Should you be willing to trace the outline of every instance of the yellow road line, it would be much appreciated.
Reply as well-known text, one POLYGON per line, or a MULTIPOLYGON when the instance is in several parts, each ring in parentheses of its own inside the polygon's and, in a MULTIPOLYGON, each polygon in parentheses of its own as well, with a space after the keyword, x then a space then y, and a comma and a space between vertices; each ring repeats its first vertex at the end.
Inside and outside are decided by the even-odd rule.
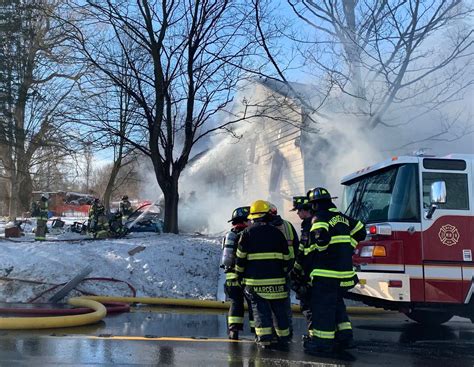
POLYGON ((136 341, 171 341, 182 342, 180 341, 189 342, 213 342, 236 343, 254 343, 250 340, 233 340, 221 338, 201 338, 179 337, 155 337, 133 336, 104 336, 82 335, 65 335, 63 336, 50 336, 56 338, 84 339, 105 340, 113 340, 136 341))

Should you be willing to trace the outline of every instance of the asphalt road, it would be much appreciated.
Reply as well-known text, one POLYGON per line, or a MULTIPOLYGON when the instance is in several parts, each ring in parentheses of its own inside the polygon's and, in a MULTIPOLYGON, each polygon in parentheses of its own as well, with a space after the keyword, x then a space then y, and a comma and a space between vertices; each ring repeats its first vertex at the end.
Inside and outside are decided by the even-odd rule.
POLYGON ((110 316, 100 323, 92 326, 51 330, 23 331, 0 331, 0 366, 110 366, 114 365, 127 366, 141 365, 158 366, 330 366, 425 366, 433 367, 474 366, 474 325, 463 319, 455 319, 443 326, 435 328, 427 328, 407 320, 403 315, 388 313, 351 316, 358 345, 356 349, 326 358, 310 356, 303 353, 300 337, 305 331, 305 320, 299 316, 294 317, 295 336, 289 352, 259 350, 253 342, 253 337, 247 330, 239 342, 229 341, 226 337, 225 313, 218 311, 199 311, 156 308, 133 308, 131 313, 110 316))

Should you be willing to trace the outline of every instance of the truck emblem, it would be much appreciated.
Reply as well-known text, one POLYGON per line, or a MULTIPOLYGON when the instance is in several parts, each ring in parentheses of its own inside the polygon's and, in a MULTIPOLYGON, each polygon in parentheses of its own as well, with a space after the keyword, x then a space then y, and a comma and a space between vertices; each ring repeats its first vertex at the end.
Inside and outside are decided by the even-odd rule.
POLYGON ((452 246, 459 242, 460 235, 457 228, 455 226, 448 224, 446 224, 440 228, 438 235, 442 243, 447 246, 452 246))

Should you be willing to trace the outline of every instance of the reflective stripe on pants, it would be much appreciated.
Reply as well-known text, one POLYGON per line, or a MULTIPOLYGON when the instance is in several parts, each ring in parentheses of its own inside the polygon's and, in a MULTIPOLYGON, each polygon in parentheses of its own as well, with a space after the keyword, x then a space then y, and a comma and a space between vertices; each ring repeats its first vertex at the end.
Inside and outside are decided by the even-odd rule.
POLYGON ((250 327, 252 327, 253 321, 253 317, 251 305, 250 301, 244 296, 244 291, 242 287, 234 284, 236 283, 228 280, 224 285, 224 290, 226 295, 231 303, 229 308, 227 322, 228 320, 228 330, 232 329, 243 330, 244 316, 244 300, 247 301, 249 312, 249 321, 250 327))
POLYGON ((341 340, 352 338, 352 328, 346 310, 343 298, 348 289, 340 287, 340 280, 329 278, 314 278, 311 293, 311 301, 312 321, 310 331, 310 335, 317 340, 333 341, 334 339, 341 340))
POLYGON ((258 342, 264 343, 269 342, 275 337, 278 337, 281 341, 286 341, 289 339, 290 331, 289 313, 288 306, 289 304, 286 298, 282 299, 273 299, 271 300, 262 298, 250 287, 245 287, 245 295, 250 299, 253 311, 255 326, 258 342))

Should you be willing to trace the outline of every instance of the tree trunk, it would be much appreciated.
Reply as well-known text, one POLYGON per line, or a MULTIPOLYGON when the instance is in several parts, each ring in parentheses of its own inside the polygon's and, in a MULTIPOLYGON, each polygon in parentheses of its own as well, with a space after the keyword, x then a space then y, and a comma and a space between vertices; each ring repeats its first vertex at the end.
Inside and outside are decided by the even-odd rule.
POLYGON ((121 159, 119 158, 118 160, 114 162, 104 194, 103 199, 103 203, 107 212, 110 212, 110 201, 113 189, 115 184, 116 178, 120 170, 121 166, 121 159))
POLYGON ((366 104, 366 91, 362 75, 363 65, 361 55, 361 49, 359 45, 359 41, 357 32, 356 17, 356 8, 357 2, 353 0, 344 1, 344 12, 346 20, 346 25, 343 27, 341 33, 345 36, 340 40, 343 44, 347 58, 347 62, 349 67, 350 84, 353 89, 349 92, 356 96, 356 103, 359 113, 367 113, 368 110, 366 104))
POLYGON ((10 186, 9 208, 9 218, 12 219, 17 217, 18 213, 18 201, 19 187, 16 173, 14 169, 13 168, 10 172, 10 178, 9 176, 10 186))
POLYGON ((171 177, 167 183, 162 189, 163 191, 165 203, 164 228, 164 233, 179 233, 178 228, 178 204, 179 200, 178 185, 178 178, 171 177))
MULTIPOLYGON (((21 167, 18 174, 19 181, 18 185, 19 189, 18 203, 19 213, 21 214, 30 210, 30 204, 32 196, 33 186, 32 180, 28 170, 24 171, 21 167)), ((47 191, 50 187, 46 187, 47 191)))

